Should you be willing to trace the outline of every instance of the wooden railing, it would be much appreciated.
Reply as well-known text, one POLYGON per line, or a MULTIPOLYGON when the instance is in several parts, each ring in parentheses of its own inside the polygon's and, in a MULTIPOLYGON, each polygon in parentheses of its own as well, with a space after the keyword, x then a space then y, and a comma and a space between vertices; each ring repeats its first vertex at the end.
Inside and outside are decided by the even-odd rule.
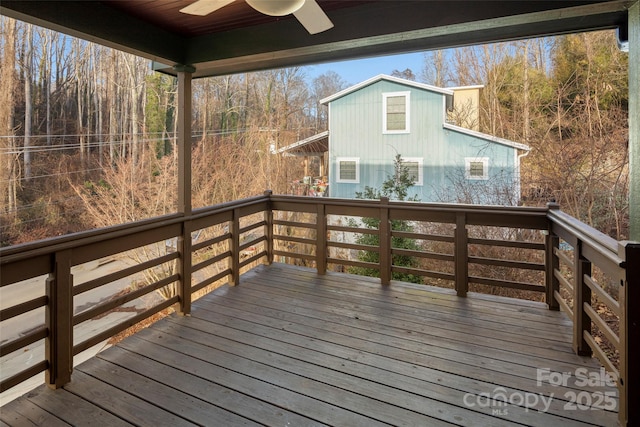
POLYGON ((619 242, 560 211, 557 205, 551 204, 548 215, 551 226, 547 256, 549 260, 549 292, 555 296, 553 300, 572 320, 574 325, 573 342, 574 351, 579 355, 596 356, 611 376, 617 380, 620 394, 619 421, 621 425, 635 425, 640 422, 637 409, 630 408, 630 402, 640 402, 639 386, 640 372, 637 362, 639 347, 640 316, 638 316, 640 297, 640 243, 619 242))
POLYGON ((630 419, 628 402, 637 401, 638 370, 631 362, 632 355, 638 355, 638 315, 628 308, 631 302, 638 300, 640 247, 637 243, 617 242, 560 211, 554 204, 546 208, 496 207, 357 200, 279 196, 267 192, 260 196, 197 210, 190 216, 174 215, 0 249, 0 284, 3 289, 40 285, 42 293, 5 306, 0 311, 4 331, 19 331, 7 340, 4 332, 0 356, 20 358, 28 347, 43 345, 40 357, 1 381, 2 392, 43 371, 50 387, 60 387, 70 380, 74 356, 174 304, 183 315, 189 313, 192 299, 212 286, 221 283, 239 284, 241 273, 261 261, 269 263, 276 260, 313 266, 322 275, 329 269, 346 272, 371 271, 387 286, 398 275, 421 278, 424 282, 451 287, 461 297, 470 292, 513 292, 546 301, 551 309, 563 309, 574 322, 574 349, 578 354, 598 356, 605 368, 619 379, 621 424, 630 419), (77 279, 87 263, 104 263, 126 257, 136 260, 130 265, 91 278, 77 279), (80 304, 81 298, 119 281, 138 283, 117 294, 90 304, 80 304), (165 298, 139 308, 139 298, 154 295, 160 290, 165 298), (19 328, 29 316, 41 320, 23 331, 19 328), (418 243, 408 249, 398 244, 404 238, 418 243), (365 227, 363 218, 375 218, 377 227, 365 227), (134 312, 123 319, 106 320, 123 312, 134 312), (360 236, 375 236, 376 245, 360 236), (413 259, 409 265, 400 260, 413 259))
POLYGON ((0 347, 4 373, 9 370, 4 358, 12 353, 20 359, 21 353, 37 361, 18 364, 27 367, 2 380, 0 389, 4 391, 43 371, 46 375, 46 383, 53 387, 60 387, 70 380, 74 356, 176 303, 182 313, 189 313, 192 295, 219 280, 238 283, 242 268, 268 254, 267 233, 263 232, 250 241, 241 237, 254 229, 266 229, 269 199, 266 195, 198 210, 189 218, 171 215, 125 225, 71 235, 2 249, 0 253, 0 286, 6 290, 10 287, 18 287, 35 286, 41 288, 41 295, 2 308, 0 314, 3 330, 3 342, 0 347), (81 282, 74 281, 74 270, 79 271, 90 262, 113 263, 113 257, 132 258, 134 264, 81 282), (85 309, 77 302, 83 295, 122 279, 143 283, 108 298, 100 297, 98 302, 85 309), (165 298, 141 309, 130 304, 163 289, 165 298), (121 321, 95 321, 120 311, 136 313, 121 321), (26 349, 44 342, 44 351, 39 354, 25 353, 26 349), (246 248, 263 244, 264 248, 243 259, 246 248), (29 315, 36 325, 21 329, 29 315), (212 273, 197 275, 211 266, 217 267, 212 273), (17 336, 5 339, 13 329, 17 336), (92 321, 98 325, 86 327, 92 321))

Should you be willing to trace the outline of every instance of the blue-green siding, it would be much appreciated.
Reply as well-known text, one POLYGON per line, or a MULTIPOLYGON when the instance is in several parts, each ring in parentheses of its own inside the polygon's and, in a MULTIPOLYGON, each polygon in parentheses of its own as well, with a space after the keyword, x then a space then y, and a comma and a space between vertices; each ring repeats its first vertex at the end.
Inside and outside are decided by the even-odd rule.
POLYGON ((330 167, 329 176, 331 197, 354 198, 356 192, 361 191, 367 186, 379 188, 384 180, 393 172, 393 160, 397 154, 407 157, 423 158, 423 185, 413 187, 409 196, 416 195, 423 201, 443 201, 443 195, 447 195, 451 180, 464 176, 465 157, 489 157, 489 180, 481 182, 488 184, 495 181, 495 177, 513 176, 515 165, 515 148, 493 142, 443 127, 445 116, 445 98, 444 94, 385 80, 380 80, 330 102, 329 107, 329 121, 330 125, 329 146, 330 167), (410 132, 405 134, 383 134, 383 92, 410 92, 410 132), (335 182, 338 175, 336 160, 342 157, 359 157, 360 179, 359 184, 335 182))

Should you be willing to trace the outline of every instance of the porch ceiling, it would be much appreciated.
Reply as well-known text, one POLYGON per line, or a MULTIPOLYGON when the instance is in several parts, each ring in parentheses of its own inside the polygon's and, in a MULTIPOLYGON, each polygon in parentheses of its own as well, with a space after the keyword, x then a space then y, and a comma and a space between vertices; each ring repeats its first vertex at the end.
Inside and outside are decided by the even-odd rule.
POLYGON ((175 75, 174 64, 193 65, 196 69, 193 77, 199 77, 404 52, 448 47, 596 29, 613 28, 627 22, 627 8, 631 2, 626 0, 596 1, 455 1, 351 1, 317 0, 336 27, 323 33, 310 36, 292 15, 280 18, 265 16, 255 11, 241 0, 205 17, 189 16, 178 11, 193 0, 166 0, 38 1, 2 0, 0 8, 2 14, 53 29, 148 58, 167 65, 156 68, 175 75))

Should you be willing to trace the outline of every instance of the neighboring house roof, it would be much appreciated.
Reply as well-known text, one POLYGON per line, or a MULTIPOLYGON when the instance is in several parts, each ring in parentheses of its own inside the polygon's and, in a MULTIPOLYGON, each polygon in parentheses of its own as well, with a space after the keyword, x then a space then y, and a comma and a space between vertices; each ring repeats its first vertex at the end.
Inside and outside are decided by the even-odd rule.
POLYGON ((446 95, 452 95, 455 93, 451 90, 438 87, 413 81, 387 75, 381 74, 345 89, 337 93, 320 100, 320 104, 326 104, 356 91, 379 81, 384 80, 397 83, 408 86, 439 93, 446 95))
MULTIPOLYGON (((320 104, 327 104, 335 100, 343 97, 372 84, 384 80, 401 84, 407 86, 438 93, 445 95, 454 95, 454 90, 483 88, 483 85, 467 86, 447 88, 442 88, 392 76, 381 74, 376 76, 338 92, 321 100, 320 104)), ((495 143, 526 151, 532 150, 528 145, 512 141, 462 127, 447 123, 442 125, 446 129, 495 143)), ((291 145, 292 148, 297 145, 305 145, 309 138, 291 145)), ((329 127, 332 127, 330 122, 329 127)))
POLYGON ((529 151, 531 150, 530 146, 502 138, 476 131, 465 128, 447 123, 443 123, 443 128, 460 133, 466 134, 470 136, 496 143, 522 150, 529 151))
MULTIPOLYGON (((445 95, 453 95, 455 89, 465 89, 482 88, 482 85, 458 87, 454 88, 441 88, 396 77, 381 74, 336 93, 321 100, 321 104, 326 104, 379 81, 385 80, 420 89, 427 90, 445 95)), ((304 155, 316 155, 328 151, 328 143, 329 131, 327 130, 276 150, 275 153, 282 153, 304 155)), ((532 150, 528 145, 505 139, 448 123, 444 122, 442 128, 452 131, 464 134, 491 142, 526 151, 532 150)))
POLYGON ((448 87, 445 89, 453 90, 453 91, 457 90, 472 89, 482 89, 486 86, 482 85, 468 85, 464 86, 448 87))
POLYGON ((328 141, 329 131, 327 130, 304 139, 284 147, 279 148, 275 153, 305 154, 309 155, 322 153, 328 151, 328 141))

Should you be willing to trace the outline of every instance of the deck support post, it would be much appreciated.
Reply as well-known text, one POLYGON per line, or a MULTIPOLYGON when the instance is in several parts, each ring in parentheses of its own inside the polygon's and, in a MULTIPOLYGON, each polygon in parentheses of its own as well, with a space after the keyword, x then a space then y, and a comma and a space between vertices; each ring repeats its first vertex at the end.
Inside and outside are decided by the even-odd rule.
MULTIPOLYGON (((191 172, 192 162, 191 147, 192 93, 192 73, 196 71, 193 66, 177 65, 173 67, 177 72, 178 86, 177 154, 178 158, 178 212, 182 214, 187 218, 192 215, 192 205, 191 172)), ((192 266, 191 239, 191 228, 185 219, 182 229, 182 233, 178 240, 177 248, 180 256, 177 262, 178 272, 180 277, 178 285, 179 306, 178 311, 184 315, 189 314, 191 309, 191 270, 192 266)))
POLYGON ((265 229, 264 233, 266 240, 265 244, 266 248, 266 265, 272 265, 274 256, 273 251, 273 212, 270 198, 273 193, 272 190, 265 190, 264 195, 268 199, 267 204, 267 208, 264 213, 265 229))
POLYGON ((632 406, 640 402, 640 365, 636 362, 640 356, 640 268, 640 209, 640 1, 636 1, 628 8, 628 31, 629 53, 628 57, 629 107, 629 203, 630 238, 636 243, 623 242, 620 246, 620 255, 625 261, 625 277, 621 282, 619 301, 622 312, 620 320, 619 335, 621 342, 619 368, 620 372, 619 383, 620 396, 619 415, 619 424, 624 427, 640 425, 640 411, 632 406))
POLYGON ((389 218, 389 197, 381 197, 380 202, 380 210, 379 235, 379 262, 381 285, 389 285, 391 278, 392 261, 391 246, 391 230, 389 218))
POLYGON ((176 66, 173 68, 178 71, 177 75, 178 79, 178 101, 177 142, 178 166, 178 212, 190 217, 192 211, 191 188, 191 132, 192 110, 192 73, 196 69, 186 66, 176 66))
POLYGON ((468 233, 466 227, 466 215, 464 212, 456 213, 456 226, 454 234, 454 249, 455 271, 455 286, 456 292, 459 297, 466 297, 468 290, 468 233))
POLYGON ((54 254, 54 270, 46 282, 46 291, 49 302, 46 306, 46 323, 49 333, 45 341, 45 356, 48 362, 48 368, 45 372, 45 382, 50 388, 57 389, 70 382, 73 366, 73 278, 71 272, 71 250, 60 251, 54 254))
POLYGON ((640 412, 635 406, 640 400, 640 365, 636 362, 640 356, 640 305, 640 242, 620 242, 619 255, 624 261, 625 277, 621 279, 620 285, 619 302, 621 311, 619 331, 620 342, 619 375, 618 381, 619 393, 619 425, 624 427, 640 425, 640 412))
POLYGON ((326 274, 327 264, 327 225, 326 208, 324 203, 318 203, 316 217, 316 263, 317 273, 321 275, 326 274))
POLYGON ((574 280, 573 327, 573 349, 576 354, 583 356, 591 356, 593 352, 591 348, 584 337, 584 331, 591 333, 591 320, 585 311, 584 304, 591 305, 591 290, 587 285, 584 279, 585 275, 591 276, 592 269, 591 262, 586 259, 582 255, 582 246, 580 240, 575 251, 575 263, 574 270, 575 276, 574 280))

